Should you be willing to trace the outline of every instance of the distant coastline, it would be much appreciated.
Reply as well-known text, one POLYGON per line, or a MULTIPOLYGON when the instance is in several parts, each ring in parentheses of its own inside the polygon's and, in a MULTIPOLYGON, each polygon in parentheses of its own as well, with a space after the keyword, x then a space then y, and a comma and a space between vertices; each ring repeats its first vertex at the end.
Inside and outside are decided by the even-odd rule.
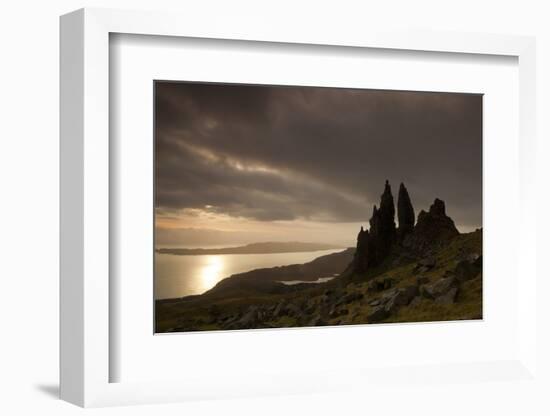
POLYGON ((336 245, 316 243, 296 242, 264 242, 248 244, 243 246, 220 248, 160 248, 155 251, 160 254, 167 254, 188 256, 205 255, 242 254, 268 254, 281 253, 304 252, 308 252, 344 248, 336 245))

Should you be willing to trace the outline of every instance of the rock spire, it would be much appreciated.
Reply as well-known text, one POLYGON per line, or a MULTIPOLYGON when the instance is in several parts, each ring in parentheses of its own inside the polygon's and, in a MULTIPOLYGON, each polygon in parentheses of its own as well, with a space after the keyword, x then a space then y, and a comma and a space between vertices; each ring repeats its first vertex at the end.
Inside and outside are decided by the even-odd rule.
POLYGON ((399 189, 397 206, 398 214, 398 220, 399 224, 398 233, 401 240, 407 235, 413 231, 415 222, 415 214, 414 209, 412 204, 407 190, 402 182, 399 189))
POLYGON ((354 270, 358 273, 364 273, 368 267, 374 267, 381 263, 388 255, 396 239, 395 210, 394 201, 389 182, 386 181, 384 190, 380 200, 380 208, 374 205, 372 215, 369 221, 370 229, 366 232, 362 226, 357 239, 357 247, 354 262, 354 270))
POLYGON ((391 187, 388 181, 386 181, 384 190, 380 200, 380 207, 378 210, 374 207, 373 215, 369 222, 370 224, 370 235, 369 248, 371 252, 369 256, 369 263, 373 265, 380 264, 383 259, 387 256, 395 240, 396 232, 394 199, 391 191, 391 187))

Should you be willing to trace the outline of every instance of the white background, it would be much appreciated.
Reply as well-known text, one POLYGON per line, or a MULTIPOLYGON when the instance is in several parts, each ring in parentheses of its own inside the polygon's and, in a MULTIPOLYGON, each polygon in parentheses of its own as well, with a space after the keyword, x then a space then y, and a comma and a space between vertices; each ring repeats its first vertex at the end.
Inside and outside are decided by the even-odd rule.
MULTIPOLYGON (((220 13, 237 22, 242 14, 264 16, 283 22, 287 19, 303 22, 306 31, 308 19, 324 20, 331 25, 365 25, 387 21, 389 26, 420 27, 449 30, 538 35, 538 90, 539 176, 548 176, 548 168, 542 165, 549 158, 547 140, 550 132, 547 116, 550 112, 550 30, 544 1, 417 1, 305 2, 241 2, 127 1, 120 0, 83 2, 53 0, 48 2, 30 1, 4 2, 0 19, 2 49, 0 102, 1 128, 0 174, 3 196, 0 211, 0 276, 2 280, 0 307, 2 338, 0 345, 0 410, 5 414, 73 414, 83 410, 57 400, 58 332, 58 15, 85 6, 168 9, 204 14, 220 13)), ((411 404, 409 414, 424 414, 434 410, 448 414, 548 414, 548 408, 542 409, 541 392, 501 383, 489 390, 467 385, 437 386, 427 392, 415 388, 397 392, 391 387, 375 401, 387 405, 374 409, 367 390, 362 397, 345 393, 187 404, 92 410, 101 414, 149 414, 153 412, 171 414, 300 414, 391 413, 396 401, 411 404)), ((541 236, 548 236, 548 183, 542 180, 537 184, 540 191, 540 219, 543 229, 539 230, 539 256, 543 261, 549 247, 541 236)), ((549 283, 544 281, 538 291, 549 293, 549 283)), ((547 330, 543 346, 549 351, 547 330)), ((548 313, 548 306, 540 305, 541 313, 548 313)), ((547 358, 541 356, 542 364, 548 365, 547 358)))

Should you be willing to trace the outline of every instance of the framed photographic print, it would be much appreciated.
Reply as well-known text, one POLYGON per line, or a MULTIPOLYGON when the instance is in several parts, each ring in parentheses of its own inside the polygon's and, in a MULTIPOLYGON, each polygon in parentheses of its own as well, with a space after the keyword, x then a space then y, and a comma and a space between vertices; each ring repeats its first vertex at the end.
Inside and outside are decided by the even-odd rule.
POLYGON ((372 391, 371 406, 383 406, 386 388, 407 392, 413 384, 427 394, 455 382, 495 398, 498 383, 540 389, 535 352, 537 346, 534 187, 534 40, 525 36, 381 31, 373 28, 357 34, 314 25, 306 36, 300 28, 261 24, 244 19, 237 34, 231 21, 211 21, 173 14, 84 9, 61 18, 61 397, 82 407, 339 391, 372 391))

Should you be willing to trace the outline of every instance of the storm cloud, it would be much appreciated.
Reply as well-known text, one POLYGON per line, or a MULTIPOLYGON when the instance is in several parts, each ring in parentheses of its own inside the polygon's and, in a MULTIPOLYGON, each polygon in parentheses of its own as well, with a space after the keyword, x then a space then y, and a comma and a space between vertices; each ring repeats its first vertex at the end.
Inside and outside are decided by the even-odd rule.
POLYGON ((367 90, 351 89, 210 84, 156 81, 155 86, 155 135, 156 207, 163 212, 197 209, 230 216, 260 221, 297 220, 324 222, 366 222, 383 189, 384 181, 389 179, 396 197, 398 184, 403 181, 407 186, 417 213, 422 209, 427 209, 436 196, 446 201, 448 212, 459 226, 470 228, 482 226, 482 96, 469 94, 367 90))

